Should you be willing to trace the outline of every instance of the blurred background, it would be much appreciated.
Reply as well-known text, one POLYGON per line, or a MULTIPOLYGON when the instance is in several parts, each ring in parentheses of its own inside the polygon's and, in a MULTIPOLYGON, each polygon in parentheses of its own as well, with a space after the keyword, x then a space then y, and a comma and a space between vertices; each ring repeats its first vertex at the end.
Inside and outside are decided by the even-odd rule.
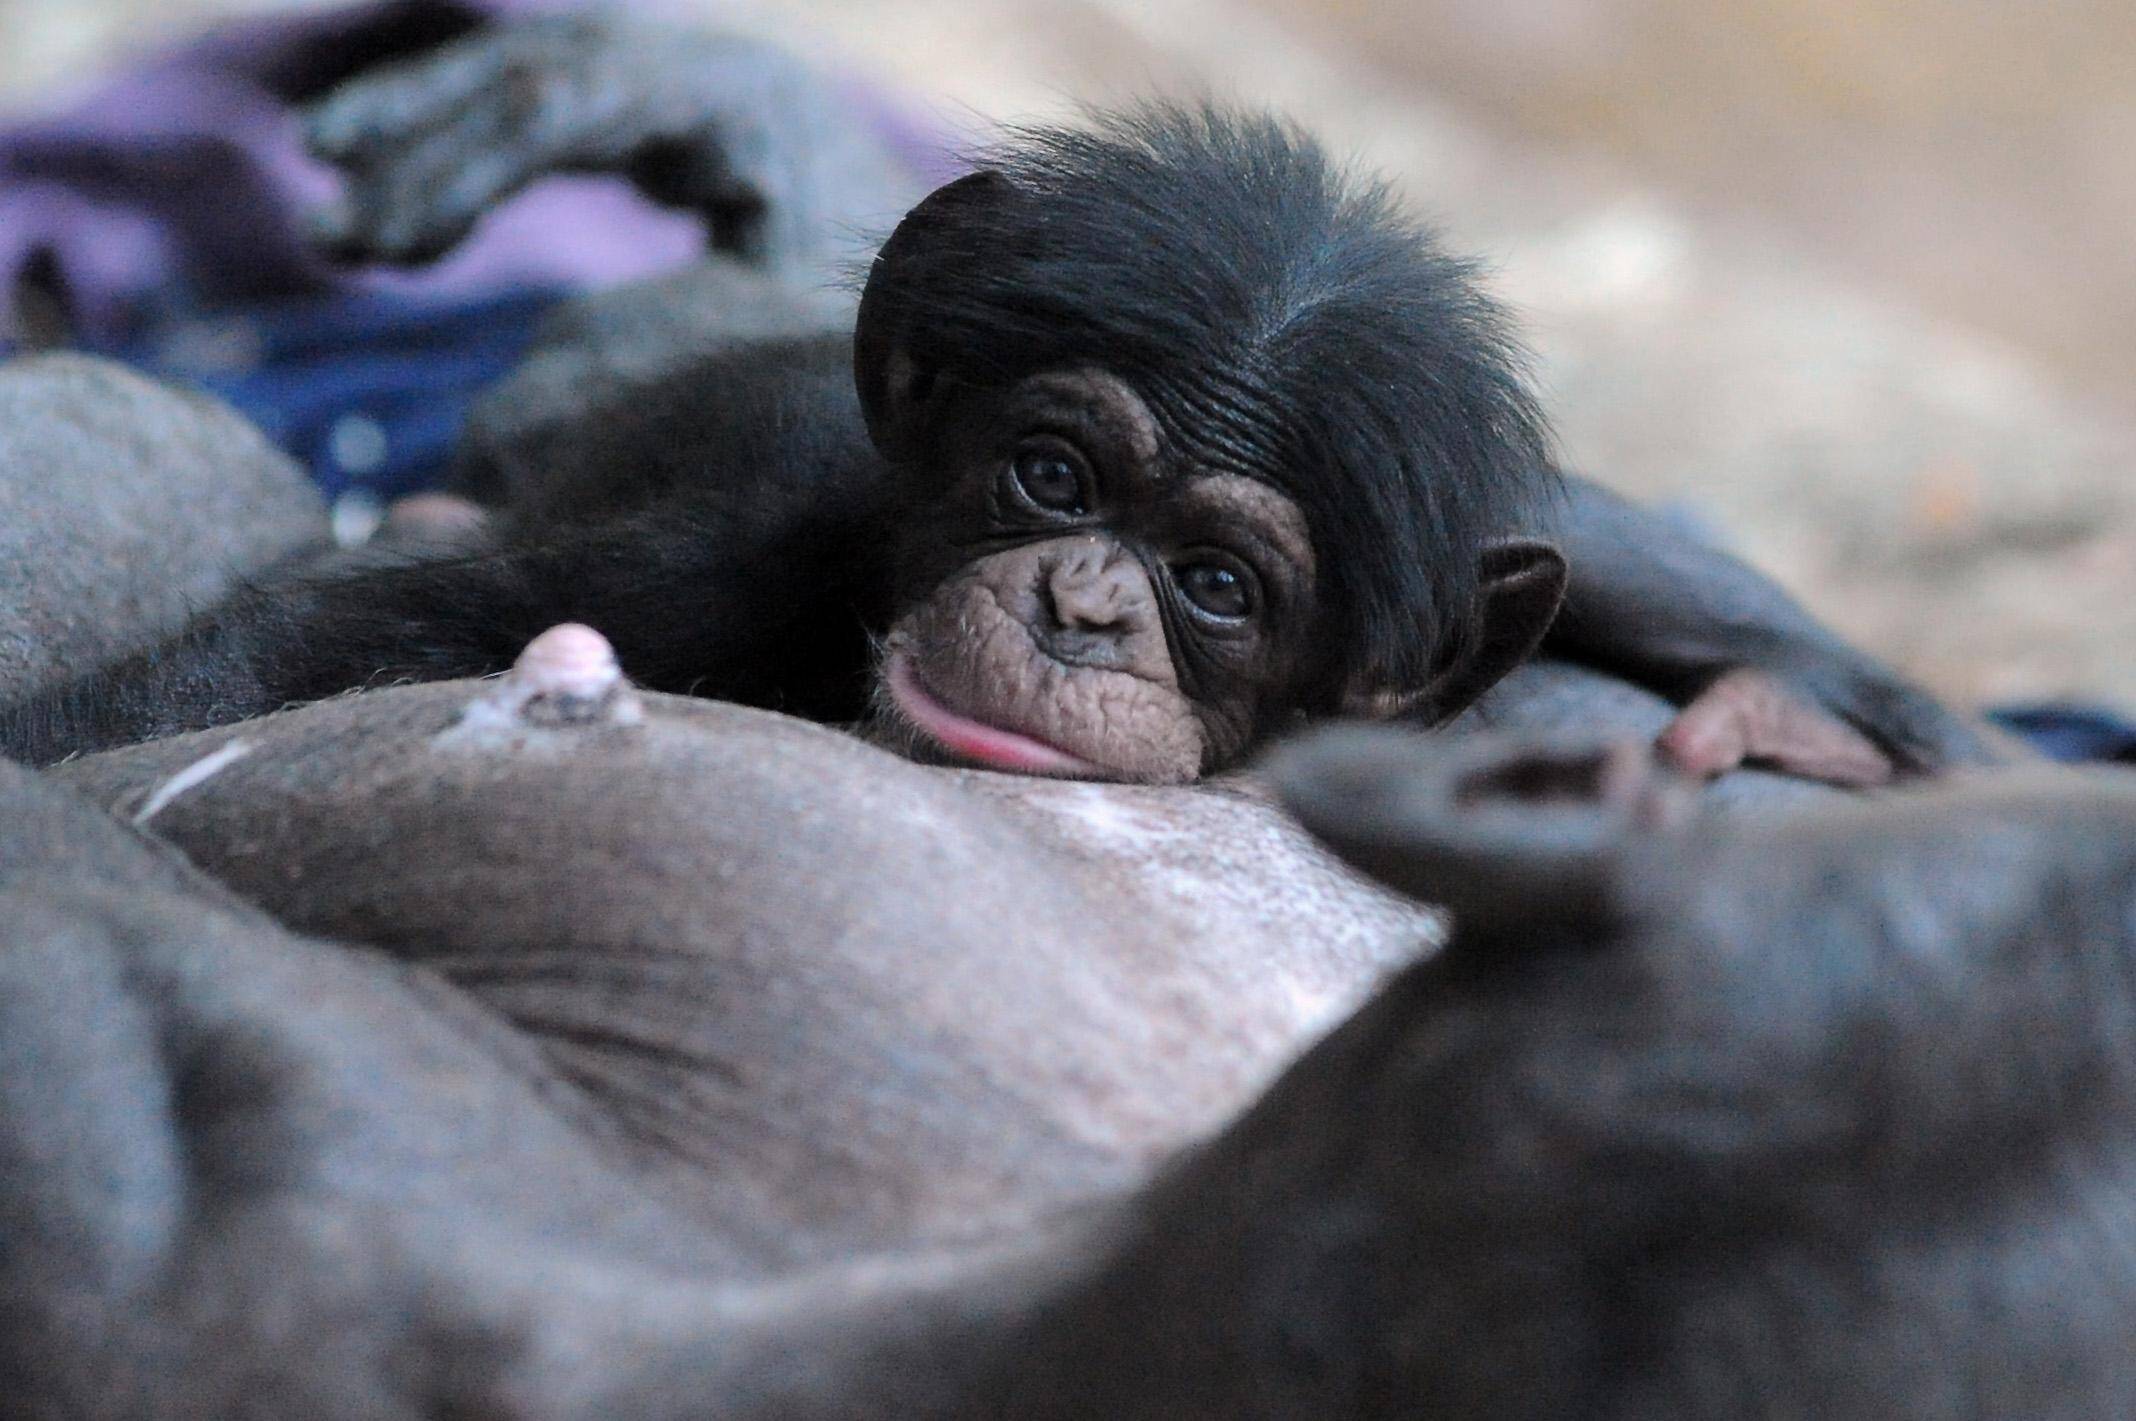
MULTIPOLYGON (((1278 106, 1391 177, 1459 245, 1488 255, 1497 287, 1521 312, 1570 465, 1658 501, 1772 572, 1849 635, 1964 701, 2073 697, 2136 710, 2136 51, 2136 7, 2123 0, 887 0, 701 1, 657 8, 773 32, 871 78, 947 131, 981 136, 988 122, 1156 90, 1248 98, 1278 106)), ((325 7, 277 0, 0 0, 0 108, 11 118, 47 110, 117 65, 227 15, 325 7)))

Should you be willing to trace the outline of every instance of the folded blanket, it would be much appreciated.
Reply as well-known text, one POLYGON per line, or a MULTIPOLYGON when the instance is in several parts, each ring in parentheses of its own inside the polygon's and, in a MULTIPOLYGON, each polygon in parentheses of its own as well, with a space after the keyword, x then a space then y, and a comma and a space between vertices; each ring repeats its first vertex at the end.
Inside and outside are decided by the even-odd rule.
MULTIPOLYGON (((444 260, 414 271, 332 265, 306 241, 303 215, 334 193, 334 175, 302 150, 298 109, 360 71, 453 39, 497 15, 564 7, 541 0, 377 0, 348 8, 236 22, 145 61, 44 117, 0 128, 0 356, 54 326, 65 343, 118 358, 152 373, 203 385, 232 402, 308 465, 327 495, 386 499, 428 486, 440 476, 474 394, 518 363, 543 312, 561 297, 671 270, 702 255, 705 236, 697 217, 653 207, 617 177, 553 177, 502 205, 444 260)), ((841 89, 855 116, 922 172, 940 159, 939 145, 878 92, 851 82, 841 89)))
POLYGON ((516 288, 588 288, 670 269, 702 250, 702 233, 693 218, 653 208, 613 179, 573 179, 544 184, 509 203, 446 260, 414 273, 333 267, 306 243, 301 217, 335 190, 331 173, 302 152, 297 109, 363 68, 451 39, 497 12, 535 8, 522 0, 384 0, 343 9, 235 23, 144 62, 48 116, 0 127, 0 335, 21 328, 25 287, 55 292, 81 342, 110 347, 153 325, 260 300, 363 292, 457 301, 516 288))

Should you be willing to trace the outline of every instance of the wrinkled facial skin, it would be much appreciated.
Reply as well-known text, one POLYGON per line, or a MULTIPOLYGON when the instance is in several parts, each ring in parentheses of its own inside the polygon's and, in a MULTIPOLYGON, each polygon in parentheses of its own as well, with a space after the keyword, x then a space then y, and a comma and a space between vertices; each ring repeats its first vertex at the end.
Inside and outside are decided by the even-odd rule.
POLYGON ((933 420, 932 459, 911 476, 942 509, 899 554, 901 615, 887 637, 877 700, 885 727, 918 756, 1023 772, 1156 783, 1185 783, 1235 761, 1275 722, 1292 711, 1311 620, 1314 558, 1302 515, 1287 496, 1240 475, 1195 468, 1169 456, 1147 407, 1124 382, 1096 370, 1039 374, 1005 391, 968 391, 945 399, 933 420))

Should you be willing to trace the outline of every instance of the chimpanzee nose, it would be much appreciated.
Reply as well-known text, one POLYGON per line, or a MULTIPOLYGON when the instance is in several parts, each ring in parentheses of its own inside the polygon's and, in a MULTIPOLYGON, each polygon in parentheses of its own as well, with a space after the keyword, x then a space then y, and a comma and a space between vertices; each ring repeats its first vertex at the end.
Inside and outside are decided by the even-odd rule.
MULTIPOLYGON (((1066 665, 1125 671, 1140 666, 1154 654, 1149 644, 1156 622, 1146 577, 1137 561, 1122 549, 1094 540, 1066 543, 1045 559, 1034 582, 1041 615, 1034 619, 1033 634, 1045 652, 1066 665)), ((1156 647, 1163 648, 1160 632, 1156 647)))
POLYGON ((1114 550, 1092 547, 1071 548, 1045 568, 1040 585, 1053 627, 1065 631, 1107 632, 1125 630, 1134 619, 1140 600, 1135 594, 1140 575, 1132 561, 1114 550))

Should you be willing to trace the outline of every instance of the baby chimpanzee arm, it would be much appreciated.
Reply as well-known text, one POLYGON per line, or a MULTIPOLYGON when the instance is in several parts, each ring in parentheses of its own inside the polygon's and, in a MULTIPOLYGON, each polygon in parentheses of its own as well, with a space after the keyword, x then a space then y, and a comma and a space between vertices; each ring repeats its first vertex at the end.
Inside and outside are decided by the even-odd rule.
POLYGON ((609 636, 628 674, 651 687, 785 706, 823 717, 857 713, 867 657, 862 624, 878 590, 863 517, 854 509, 750 519, 744 509, 709 510, 675 500, 656 510, 473 557, 369 567, 340 577, 291 579, 255 587, 203 617, 175 639, 0 712, 0 750, 33 764, 176 732, 226 723, 361 686, 486 674, 504 669, 529 638, 559 621, 587 621, 609 636))
POLYGON ((1555 530, 1571 565, 1571 580, 1562 612, 1545 643, 1546 652, 1630 679, 1672 699, 1696 705, 1725 679, 1724 696, 1742 685, 1744 672, 1865 736, 1901 775, 1991 761, 1995 754, 1979 732, 1924 691, 1836 636, 1771 580, 1656 513, 1585 480, 1568 479, 1555 530))

